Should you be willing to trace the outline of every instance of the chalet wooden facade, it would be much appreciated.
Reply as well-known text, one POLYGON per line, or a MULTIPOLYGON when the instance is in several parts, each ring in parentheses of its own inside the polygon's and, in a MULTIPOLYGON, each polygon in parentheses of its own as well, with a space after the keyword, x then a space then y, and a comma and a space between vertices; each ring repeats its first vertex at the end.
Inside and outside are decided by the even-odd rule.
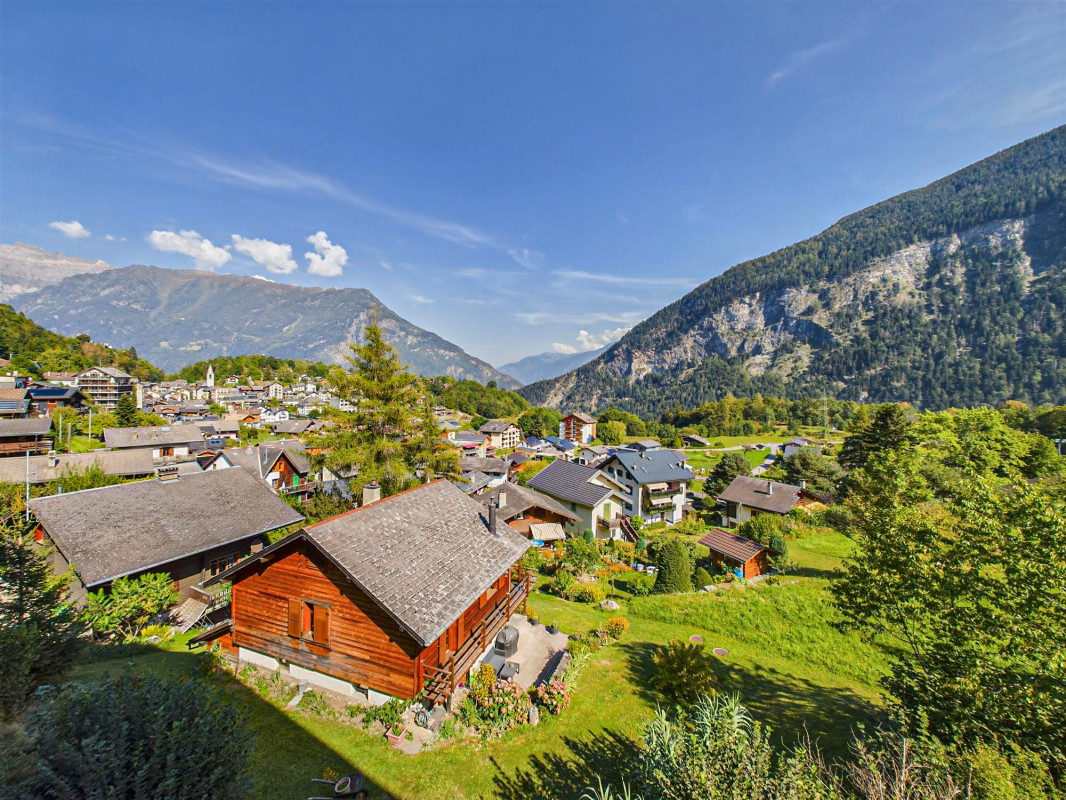
POLYGON ((370 700, 380 702, 390 697, 412 698, 425 688, 430 701, 446 701, 526 598, 532 581, 515 566, 529 544, 454 485, 442 480, 365 506, 301 530, 208 582, 232 581, 232 624, 228 632, 241 660, 272 669, 285 665, 290 676, 349 696, 365 689, 370 700))
POLYGON ((709 548, 712 563, 716 567, 734 572, 739 578, 750 579, 772 571, 770 559, 778 553, 756 541, 742 537, 720 528, 715 528, 700 538, 699 543, 709 548))

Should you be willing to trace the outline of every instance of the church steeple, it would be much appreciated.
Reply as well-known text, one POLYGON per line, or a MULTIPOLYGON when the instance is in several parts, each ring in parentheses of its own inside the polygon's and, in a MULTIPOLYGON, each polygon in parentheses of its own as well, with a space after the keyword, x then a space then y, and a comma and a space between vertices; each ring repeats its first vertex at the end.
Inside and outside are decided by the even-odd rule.
POLYGON ((215 374, 213 369, 213 365, 209 364, 206 374, 205 380, 205 384, 210 387, 215 387, 215 374))

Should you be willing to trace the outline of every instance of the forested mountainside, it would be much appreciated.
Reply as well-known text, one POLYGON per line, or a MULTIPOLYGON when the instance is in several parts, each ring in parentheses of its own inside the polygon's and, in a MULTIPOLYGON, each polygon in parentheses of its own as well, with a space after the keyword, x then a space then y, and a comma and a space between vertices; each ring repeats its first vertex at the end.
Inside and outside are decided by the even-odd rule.
POLYGON ((136 349, 125 350, 94 342, 87 334, 71 337, 62 336, 35 323, 6 304, 0 304, 0 357, 11 360, 13 365, 23 374, 39 374, 45 372, 79 372, 93 366, 115 366, 145 381, 161 380, 163 372, 137 355, 136 349))
POLYGON ((365 289, 327 289, 295 286, 249 277, 138 265, 94 274, 75 275, 42 290, 14 298, 13 305, 39 322, 67 334, 87 332, 97 339, 132 345, 155 364, 173 373, 183 366, 215 356, 265 352, 275 357, 342 363, 349 341, 359 340, 372 309, 376 309, 385 338, 398 350, 402 359, 416 374, 495 382, 512 389, 519 383, 448 341, 401 318, 365 289))
POLYGON ((678 403, 687 409, 724 396, 828 394, 846 399, 909 402, 928 408, 996 403, 1010 397, 1034 403, 1064 401, 1066 394, 1066 132, 1066 125, 1006 150, 921 189, 906 193, 847 217, 815 237, 727 270, 641 323, 596 360, 558 378, 529 385, 520 391, 531 402, 557 407, 594 409, 614 405, 641 413, 657 413, 678 403))

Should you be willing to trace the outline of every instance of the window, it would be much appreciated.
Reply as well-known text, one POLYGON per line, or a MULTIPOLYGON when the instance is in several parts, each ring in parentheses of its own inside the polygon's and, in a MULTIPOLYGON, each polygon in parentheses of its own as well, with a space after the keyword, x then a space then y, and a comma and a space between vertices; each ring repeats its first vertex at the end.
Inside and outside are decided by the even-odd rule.
POLYGON ((302 639, 327 648, 330 646, 330 624, 331 612, 330 607, 323 604, 291 598, 288 602, 288 635, 293 638, 302 639))
POLYGON ((211 576, 217 575, 237 563, 240 556, 239 552, 235 552, 210 560, 209 571, 211 576))
POLYGON ((166 446, 164 447, 160 447, 160 457, 169 457, 174 456, 174 448, 170 446, 166 446))

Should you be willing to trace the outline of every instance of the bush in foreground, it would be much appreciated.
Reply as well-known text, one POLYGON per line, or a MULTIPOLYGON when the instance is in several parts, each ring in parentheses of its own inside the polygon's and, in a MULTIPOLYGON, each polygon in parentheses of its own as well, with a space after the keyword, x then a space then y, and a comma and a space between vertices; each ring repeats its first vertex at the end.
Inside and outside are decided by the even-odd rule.
POLYGON ((656 578, 653 590, 655 594, 669 594, 692 591, 691 572, 691 562, 688 549, 681 543, 675 540, 666 543, 662 548, 659 558, 659 571, 656 578))

